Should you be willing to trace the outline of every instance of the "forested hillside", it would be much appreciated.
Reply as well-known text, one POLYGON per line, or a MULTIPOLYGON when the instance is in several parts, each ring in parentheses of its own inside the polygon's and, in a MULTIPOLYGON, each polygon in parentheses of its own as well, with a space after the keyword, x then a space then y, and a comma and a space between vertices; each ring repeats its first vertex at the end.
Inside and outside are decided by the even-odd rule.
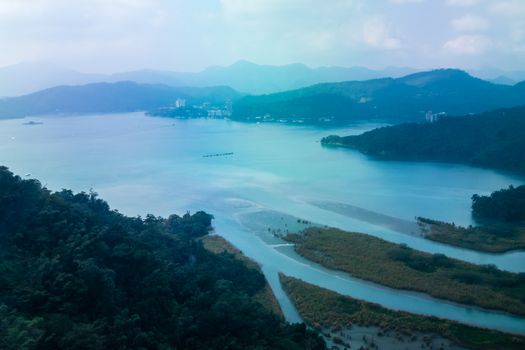
POLYGON ((0 99, 0 119, 21 117, 46 114, 79 114, 102 113, 115 113, 139 111, 144 111, 161 107, 173 106, 178 98, 186 99, 187 105, 207 103, 223 105, 228 100, 233 100, 241 96, 238 92, 228 87, 223 86, 211 87, 174 87, 158 84, 139 84, 127 81, 112 83, 97 83, 75 86, 59 86, 18 97, 0 99))
POLYGON ((508 86, 494 84, 473 77, 463 71, 451 69, 442 69, 418 73, 395 79, 389 78, 360 81, 352 81, 318 84, 305 88, 279 93, 256 96, 247 96, 234 103, 233 119, 248 121, 273 121, 302 122, 312 124, 347 124, 352 122, 374 120, 395 123, 411 121, 424 121, 427 113, 443 115, 458 115, 483 112, 497 108, 525 105, 525 83, 508 86))
POLYGON ((477 115, 443 118, 434 123, 412 123, 380 128, 355 136, 328 136, 321 141, 325 145, 333 145, 354 148, 366 154, 384 159, 451 162, 455 162, 525 173, 525 110, 525 106, 507 109, 501 109, 477 115))
POLYGON ((145 218, 130 218, 113 211, 93 193, 51 192, 34 180, 23 180, 2 167, 0 174, 0 349, 25 349, 324 349, 324 343, 301 325, 288 325, 250 298, 266 285, 263 276, 229 254, 213 254, 207 251, 197 239, 208 233, 212 217, 204 212, 179 216, 173 215, 166 219, 149 215, 145 218))

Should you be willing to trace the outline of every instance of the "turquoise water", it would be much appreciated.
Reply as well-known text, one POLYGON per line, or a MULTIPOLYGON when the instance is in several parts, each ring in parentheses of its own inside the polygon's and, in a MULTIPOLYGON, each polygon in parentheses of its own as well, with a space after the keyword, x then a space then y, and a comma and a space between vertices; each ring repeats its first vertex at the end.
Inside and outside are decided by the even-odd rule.
POLYGON ((282 272, 345 294, 380 303, 388 307, 449 318, 483 326, 516 332, 525 332, 525 319, 449 303, 413 293, 396 291, 358 280, 346 275, 323 269, 300 258, 288 247, 273 246, 241 221, 243 213, 269 209, 322 224, 368 233, 430 252, 439 252, 475 263, 492 264, 511 271, 525 271, 525 253, 519 252, 497 255, 484 254, 451 247, 389 230, 311 205, 312 201, 328 201, 348 204, 409 221, 418 215, 465 225, 470 223, 470 198, 473 193, 485 194, 500 188, 525 183, 523 178, 490 170, 447 164, 375 161, 351 150, 323 148, 317 141, 331 133, 356 134, 372 128, 377 125, 360 125, 334 130, 275 124, 244 124, 221 120, 176 120, 145 117, 141 112, 132 114, 31 118, 45 123, 40 125, 22 125, 26 120, 6 120, 0 122, 0 162, 19 175, 30 174, 51 189, 71 188, 76 191, 94 189, 115 208, 128 215, 183 213, 203 209, 215 215, 216 230, 261 264, 280 301, 289 320, 299 320, 297 314, 278 285, 277 272, 282 272), (203 155, 230 152, 235 154, 221 157, 203 157, 203 155))

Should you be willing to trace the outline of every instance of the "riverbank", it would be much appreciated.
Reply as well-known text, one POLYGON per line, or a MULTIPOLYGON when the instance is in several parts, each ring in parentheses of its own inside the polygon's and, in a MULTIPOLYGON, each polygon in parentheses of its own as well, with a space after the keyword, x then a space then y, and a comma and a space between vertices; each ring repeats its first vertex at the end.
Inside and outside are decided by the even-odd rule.
POLYGON ((480 266, 449 258, 440 254, 428 254, 397 244, 391 243, 375 237, 360 233, 348 232, 332 228, 316 228, 307 228, 300 234, 288 234, 284 239, 295 244, 295 251, 302 256, 327 268, 346 272, 355 277, 393 288, 422 292, 438 298, 489 309, 504 311, 518 315, 525 315, 525 280, 522 275, 503 271, 491 266, 480 266))
POLYGON ((280 279, 284 289, 292 300, 303 318, 308 325, 324 333, 325 338, 329 338, 332 344, 339 349, 359 347, 381 349, 407 349, 412 350, 425 348, 430 349, 459 349, 464 348, 486 350, 516 350, 525 348, 525 337, 471 326, 452 321, 429 316, 422 316, 400 311, 389 310, 377 304, 362 301, 330 291, 281 274, 280 279))
MULTIPOLYGON (((233 254, 235 258, 243 262, 245 266, 251 269, 254 269, 262 273, 260 266, 254 261, 245 256, 240 250, 236 248, 221 236, 215 235, 210 235, 205 237, 201 240, 205 249, 215 254, 220 254, 224 253, 233 254)), ((284 316, 279 304, 268 282, 266 281, 264 288, 253 296, 252 299, 260 303, 263 307, 277 315, 284 320, 284 316)))
POLYGON ((516 250, 525 250, 525 225, 519 224, 502 223, 482 226, 475 226, 463 227, 440 221, 418 217, 418 225, 420 226, 425 238, 442 243, 473 250, 491 253, 503 253, 516 250))

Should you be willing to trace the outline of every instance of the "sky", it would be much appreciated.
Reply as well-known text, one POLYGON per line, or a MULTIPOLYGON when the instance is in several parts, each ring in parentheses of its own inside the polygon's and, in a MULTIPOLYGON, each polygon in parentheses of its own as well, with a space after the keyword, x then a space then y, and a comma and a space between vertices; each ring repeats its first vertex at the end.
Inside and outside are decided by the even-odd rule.
POLYGON ((299 62, 312 66, 363 66, 376 69, 392 66, 419 68, 450 67, 468 69, 491 67, 507 70, 525 69, 525 0, 0 0, 0 67, 28 61, 42 61, 57 64, 85 72, 107 73, 145 68, 184 71, 199 71, 210 65, 228 65, 240 59, 262 64, 280 65, 299 62))

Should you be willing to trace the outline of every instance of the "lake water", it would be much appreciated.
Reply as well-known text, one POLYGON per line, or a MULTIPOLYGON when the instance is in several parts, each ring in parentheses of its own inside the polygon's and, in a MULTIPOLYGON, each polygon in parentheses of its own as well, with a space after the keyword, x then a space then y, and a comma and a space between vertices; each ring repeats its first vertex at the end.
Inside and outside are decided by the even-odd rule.
POLYGON ((292 223, 297 217, 321 224, 372 234, 394 242, 401 242, 424 251, 441 253, 475 263, 490 264, 512 271, 525 271, 525 253, 516 252, 499 255, 485 254, 451 247, 401 233, 318 206, 319 202, 348 204, 373 212, 407 220, 420 216, 467 225, 472 223, 470 215, 470 198, 474 193, 487 194, 497 189, 524 183, 524 178, 489 170, 449 164, 375 161, 354 151, 321 147, 318 140, 329 134, 357 134, 377 126, 360 124, 343 129, 331 129, 275 124, 244 124, 221 120, 178 120, 147 117, 140 113, 131 114, 33 118, 44 123, 40 125, 22 125, 26 120, 0 120, 0 162, 19 175, 30 174, 51 189, 71 188, 76 191, 87 191, 92 188, 113 207, 128 215, 183 213, 187 210, 205 210, 215 215, 214 225, 218 234, 224 236, 249 256, 261 264, 289 320, 296 321, 299 317, 279 286, 277 273, 281 272, 339 292, 397 309, 449 318, 472 324, 525 334, 525 319, 436 300, 420 294, 393 290, 355 279, 348 275, 324 269, 297 256, 292 249, 267 233, 266 223, 282 220, 292 223), (233 156, 203 157, 203 155, 231 152, 233 156), (264 221, 253 213, 268 213, 264 221))

